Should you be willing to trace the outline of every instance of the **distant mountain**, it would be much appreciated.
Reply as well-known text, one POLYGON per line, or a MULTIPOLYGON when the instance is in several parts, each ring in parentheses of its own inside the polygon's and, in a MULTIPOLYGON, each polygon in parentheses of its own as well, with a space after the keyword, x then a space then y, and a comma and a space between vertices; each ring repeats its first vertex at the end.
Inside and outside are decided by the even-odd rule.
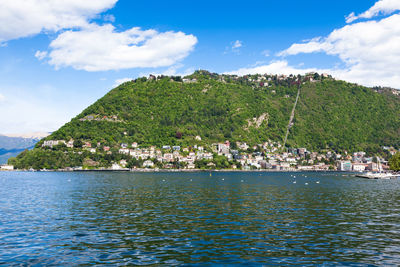
POLYGON ((35 145, 40 139, 49 135, 49 133, 29 133, 31 134, 13 135, 0 135, 0 164, 3 164, 7 162, 8 158, 14 157, 26 149, 32 149, 35 145))
POLYGON ((149 146, 178 145, 186 147, 197 145, 207 146, 228 140, 232 143, 245 142, 252 146, 269 140, 283 143, 288 129, 287 147, 303 147, 315 152, 328 149, 338 152, 363 150, 368 152, 379 151, 382 146, 400 147, 400 97, 390 90, 369 88, 359 85, 336 80, 329 76, 312 73, 304 76, 264 75, 249 75, 245 76, 223 75, 202 71, 198 71, 186 77, 149 76, 126 82, 111 91, 76 117, 36 145, 33 151, 21 154, 14 162, 20 163, 20 167, 30 167, 34 162, 36 167, 47 167, 78 166, 84 160, 91 160, 109 162, 112 156, 100 150, 93 154, 78 154, 79 148, 74 149, 59 145, 50 150, 41 147, 44 140, 73 140, 80 143, 90 142, 94 147, 98 144, 116 149, 123 143, 130 144, 135 141, 141 146, 149 146), (292 117, 291 113, 295 103, 297 104, 292 117))
POLYGON ((9 158, 14 157, 21 153, 22 152, 27 149, 32 149, 34 148, 34 144, 33 146, 22 149, 14 149, 8 150, 4 149, 0 149, 0 164, 6 164, 9 158))
POLYGON ((50 135, 52 133, 44 132, 33 132, 31 133, 12 134, 7 134, 4 136, 11 137, 17 137, 29 139, 39 139, 39 140, 46 137, 50 135))

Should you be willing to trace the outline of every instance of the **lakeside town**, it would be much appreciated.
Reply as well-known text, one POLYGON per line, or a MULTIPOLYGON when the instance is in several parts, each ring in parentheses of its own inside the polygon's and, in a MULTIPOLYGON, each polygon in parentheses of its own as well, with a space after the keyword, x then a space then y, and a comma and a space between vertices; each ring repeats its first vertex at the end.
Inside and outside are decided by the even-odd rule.
MULTIPOLYGON (((267 141, 261 144, 250 146, 243 142, 232 143, 228 140, 222 143, 215 143, 207 147, 198 145, 187 147, 164 145, 160 148, 154 146, 146 147, 141 147, 135 142, 130 144, 122 143, 113 147, 103 145, 99 143, 83 142, 77 149, 75 140, 48 140, 43 142, 41 149, 62 150, 66 153, 93 155, 98 154, 112 156, 115 160, 108 162, 108 166, 101 166, 89 157, 85 161, 84 166, 77 166, 57 169, 63 171, 98 170, 112 170, 116 171, 127 170, 135 171, 146 170, 150 171, 163 170, 240 170, 246 171, 257 170, 284 171, 339 171, 356 172, 385 170, 389 169, 387 158, 370 155, 362 151, 351 153, 345 152, 341 154, 330 151, 316 152, 310 151, 305 148, 283 148, 280 142, 267 141)), ((394 155, 399 151, 391 147, 381 147, 387 154, 394 155)), ((13 165, 1 165, 0 169, 4 171, 14 170, 13 165)), ((201 141, 201 137, 196 135, 196 140, 201 141)))
MULTIPOLYGON (((336 80, 331 76, 325 73, 321 74, 310 72, 304 75, 281 75, 259 74, 242 76, 212 73, 204 70, 198 70, 194 74, 185 77, 175 76, 159 76, 151 75, 130 81, 134 83, 152 82, 157 80, 194 84, 201 82, 203 78, 215 80, 222 83, 232 83, 244 84, 253 88, 272 87, 267 91, 273 95, 277 94, 284 99, 295 98, 284 138, 282 143, 269 140, 256 144, 260 139, 238 140, 219 143, 211 143, 209 136, 203 134, 204 139, 191 133, 189 140, 182 141, 182 132, 176 131, 175 140, 152 140, 145 142, 142 136, 138 138, 132 135, 133 130, 124 127, 130 122, 128 118, 115 111, 106 113, 101 105, 92 112, 87 113, 80 117, 73 126, 78 130, 83 125, 106 125, 107 130, 116 125, 123 126, 118 129, 119 137, 114 139, 112 131, 102 135, 95 130, 88 135, 64 134, 53 136, 52 140, 47 139, 40 141, 36 148, 24 154, 30 157, 10 158, 7 165, 0 165, 0 170, 26 169, 75 171, 84 170, 130 170, 134 171, 145 170, 241 170, 245 171, 258 170, 283 171, 352 171, 357 172, 385 170, 389 169, 388 161, 397 151, 398 147, 375 147, 373 153, 369 150, 356 152, 352 151, 327 149, 315 151, 302 147, 292 148, 287 148, 287 138, 295 123, 294 118, 300 94, 301 84, 310 83, 320 83, 326 80, 336 80), (293 88, 293 90, 278 90, 280 86, 293 88), (82 136, 73 140, 71 136, 82 136), (151 145, 155 141, 158 146, 151 145), (54 138, 66 139, 60 141, 54 138)), ((246 133, 253 129, 259 129, 263 123, 270 121, 270 115, 267 111, 256 117, 248 118, 242 128, 246 133)), ((397 90, 389 88, 373 87, 373 92, 383 94, 398 94, 397 90)), ((226 132, 211 140, 220 140, 232 138, 232 133, 226 132)), ((210 87, 207 83, 201 92, 206 94, 210 87)), ((261 140, 269 138, 264 136, 261 140)), ((164 120, 164 124, 169 122, 164 120)))

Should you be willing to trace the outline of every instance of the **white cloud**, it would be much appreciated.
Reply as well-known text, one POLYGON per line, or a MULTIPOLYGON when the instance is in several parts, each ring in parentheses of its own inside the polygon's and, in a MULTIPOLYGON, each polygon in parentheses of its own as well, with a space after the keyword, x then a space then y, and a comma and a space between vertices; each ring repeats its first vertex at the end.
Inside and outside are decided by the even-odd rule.
POLYGON ((232 49, 235 50, 233 49, 237 49, 241 47, 242 47, 243 43, 242 45, 242 41, 238 40, 236 40, 232 45, 232 49))
POLYGON ((1 94, 0 95, 0 102, 4 101, 5 100, 5 96, 1 94))
POLYGON ((243 47, 243 42, 239 40, 238 40, 231 42, 230 45, 225 48, 224 54, 232 53, 239 54, 240 52, 240 48, 243 47))
POLYGON ((160 75, 175 76, 179 76, 183 77, 191 74, 196 70, 193 68, 187 68, 184 70, 180 70, 185 66, 182 64, 177 64, 170 67, 166 70, 160 73, 160 75))
POLYGON ((355 15, 355 13, 354 12, 347 16, 346 19, 346 23, 350 23, 361 18, 368 19, 375 17, 379 15, 387 15, 391 14, 396 11, 400 10, 400 1, 398 0, 381 0, 377 2, 376 1, 375 5, 363 13, 359 15, 355 15))
POLYGON ((340 78, 368 86, 379 85, 388 86, 400 88, 400 74, 398 71, 400 67, 400 14, 395 14, 378 21, 373 20, 347 25, 342 28, 335 30, 325 38, 319 38, 303 43, 294 44, 278 55, 285 56, 296 55, 302 53, 314 53, 319 52, 338 57, 346 64, 346 68, 326 70, 340 78))
POLYGON ((56 1, 52 0, 0 0, 0 43, 10 40, 29 36, 48 31, 56 32, 62 29, 87 26, 89 20, 93 18, 98 14, 113 7, 117 0, 99 0, 93 1, 71 0, 56 1))
POLYGON ((313 71, 317 71, 317 69, 313 68, 306 69, 302 69, 290 66, 286 60, 282 60, 278 61, 273 61, 266 65, 257 66, 257 67, 242 68, 237 70, 226 72, 224 73, 227 74, 245 75, 250 74, 283 74, 287 75, 292 74, 302 74, 313 71))
POLYGON ((37 58, 40 60, 42 60, 47 56, 47 52, 45 51, 36 51, 35 56, 37 58))
POLYGON ((168 76, 179 76, 183 77, 191 74, 196 70, 193 68, 187 68, 183 70, 181 70, 184 66, 183 64, 179 63, 178 63, 162 71, 143 72, 139 73, 140 78, 141 77, 145 76, 146 77, 150 75, 151 74, 155 76, 159 76, 163 75, 168 76))
POLYGON ((181 32, 158 32, 154 30, 142 30, 136 27, 125 31, 119 32, 115 30, 114 26, 108 24, 101 26, 94 24, 90 25, 78 31, 69 30, 62 33, 54 40, 50 44, 51 51, 48 53, 49 63, 57 68, 64 67, 72 67, 77 70, 96 71, 118 70, 120 69, 153 67, 163 67, 172 65, 186 57, 193 50, 198 38, 192 35, 187 35, 181 32))
POLYGON ((133 79, 131 78, 122 78, 115 80, 115 81, 113 85, 113 87, 116 87, 125 82, 131 81, 133 79))

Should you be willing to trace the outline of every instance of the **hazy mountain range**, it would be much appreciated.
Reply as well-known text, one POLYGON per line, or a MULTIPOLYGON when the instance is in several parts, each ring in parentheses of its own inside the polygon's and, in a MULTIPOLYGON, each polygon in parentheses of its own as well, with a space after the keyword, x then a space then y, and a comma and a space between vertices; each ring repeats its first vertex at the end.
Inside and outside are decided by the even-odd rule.
POLYGON ((36 133, 14 134, 0 135, 0 164, 6 163, 8 158, 13 157, 17 155, 21 152, 26 149, 32 149, 37 142, 41 139, 49 135, 49 133, 34 132, 36 133))

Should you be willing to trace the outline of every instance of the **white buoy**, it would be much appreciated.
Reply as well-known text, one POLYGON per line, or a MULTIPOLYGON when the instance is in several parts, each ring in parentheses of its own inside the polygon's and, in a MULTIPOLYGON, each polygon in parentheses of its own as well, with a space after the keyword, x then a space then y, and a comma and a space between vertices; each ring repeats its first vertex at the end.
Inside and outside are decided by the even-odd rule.
POLYGON ((308 183, 305 183, 305 185, 308 185, 308 183))
POLYGON ((319 181, 315 182, 318 184, 321 182, 319 181))
POLYGON ((244 182, 242 179, 241 182, 244 182))
POLYGON ((296 184, 296 181, 292 182, 295 184, 296 184))
POLYGON ((161 180, 165 182, 165 179, 161 180))
POLYGON ((221 179, 224 181, 224 178, 221 179))

